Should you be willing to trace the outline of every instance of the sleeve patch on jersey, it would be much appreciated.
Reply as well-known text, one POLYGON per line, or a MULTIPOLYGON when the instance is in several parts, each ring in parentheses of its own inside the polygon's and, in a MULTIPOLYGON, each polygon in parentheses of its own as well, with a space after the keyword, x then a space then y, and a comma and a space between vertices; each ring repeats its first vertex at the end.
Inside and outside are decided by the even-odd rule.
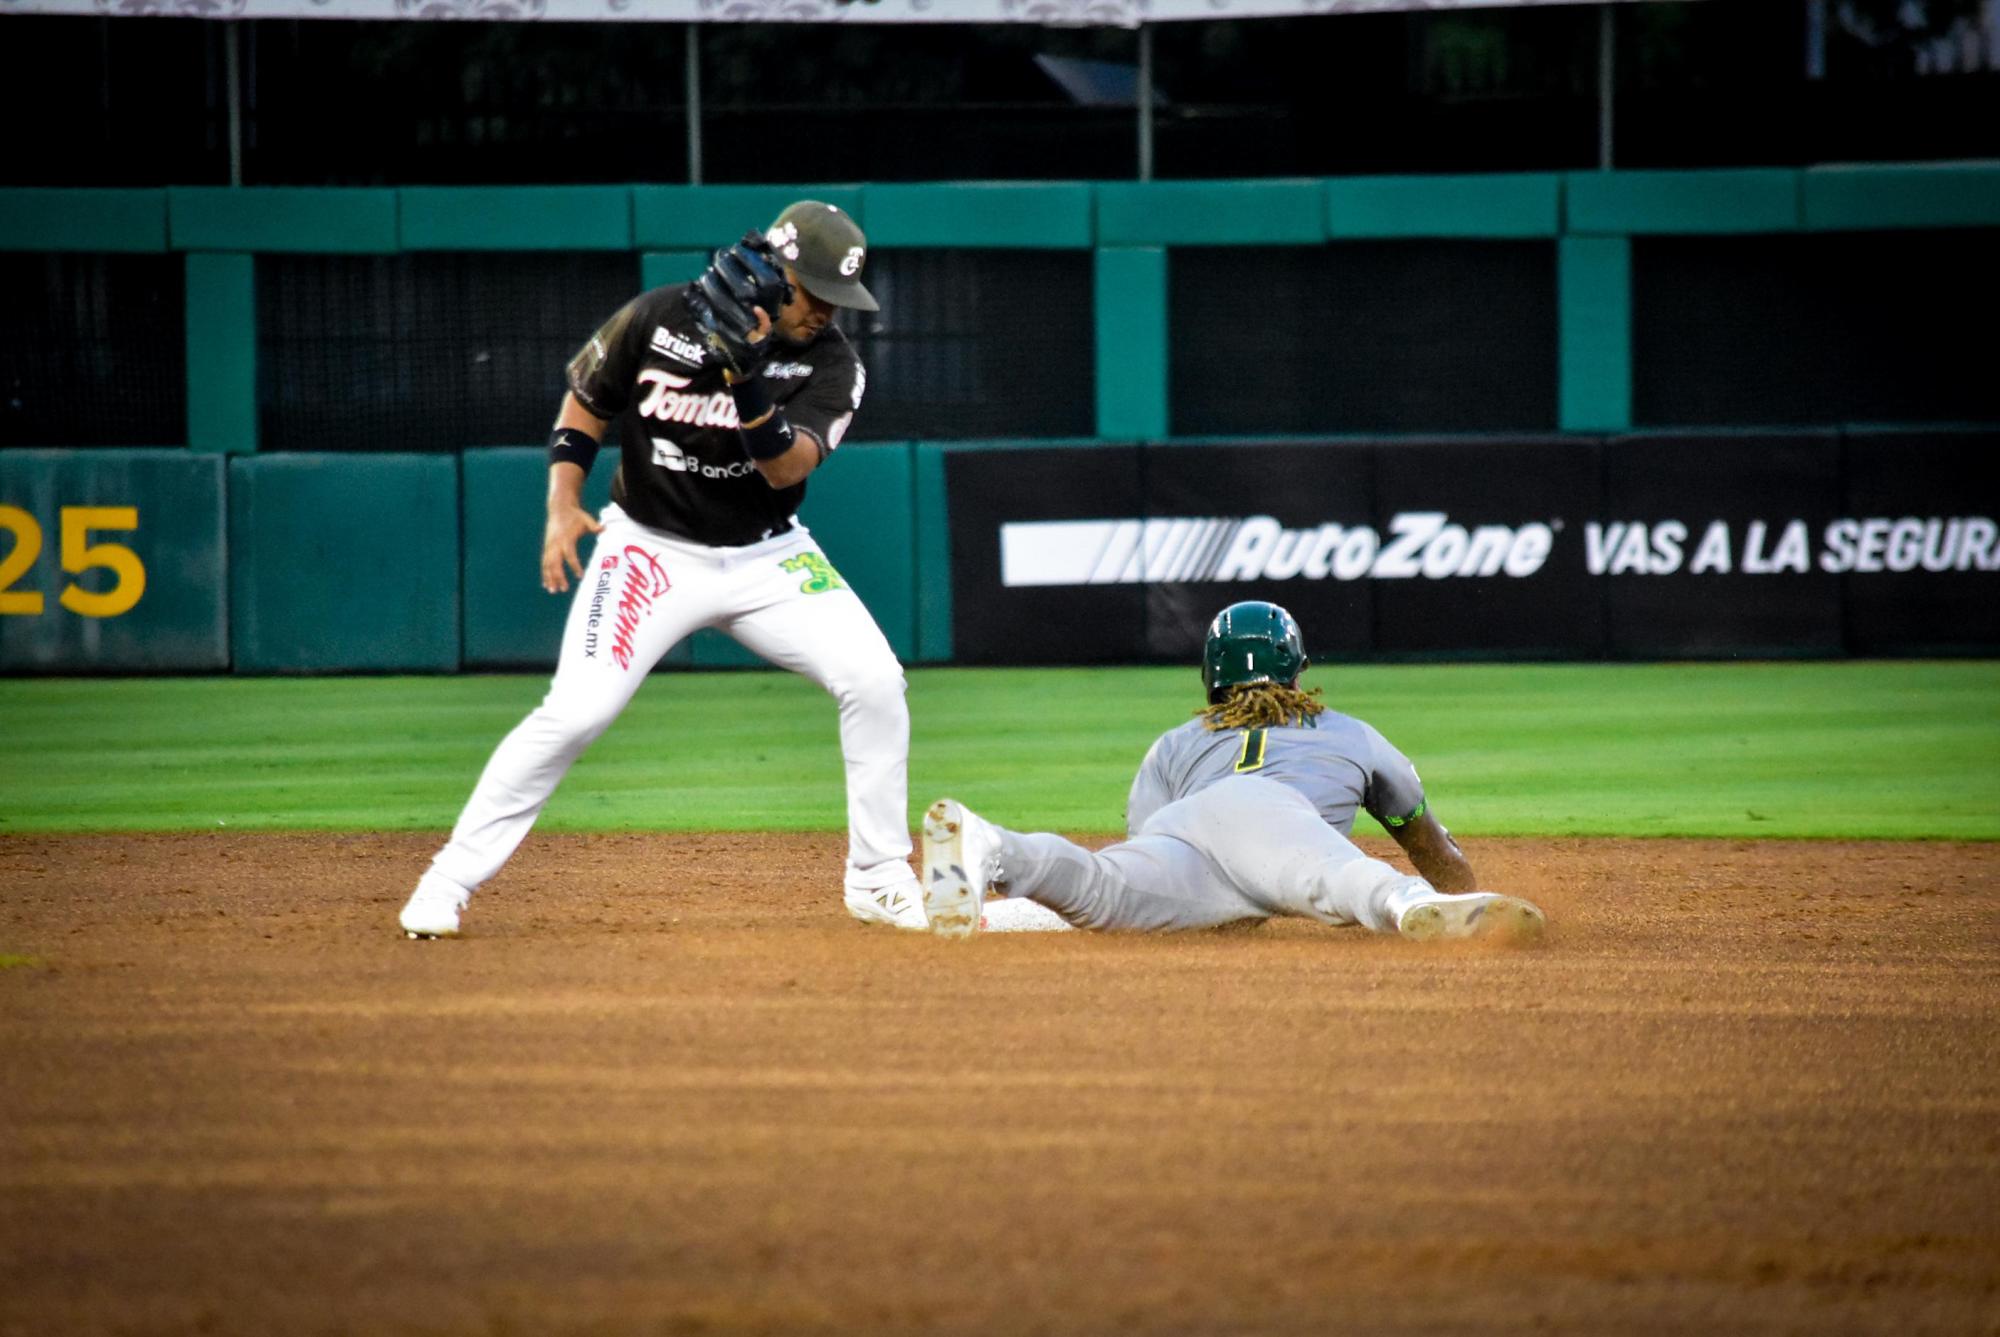
POLYGON ((1423 815, 1427 808, 1427 799, 1419 803, 1416 809, 1403 818, 1387 817, 1383 819, 1386 825, 1393 828, 1397 828, 1407 825, 1423 815))
POLYGON ((1262 768, 1265 762, 1267 729, 1259 727, 1245 731, 1240 752, 1234 768, 1237 773, 1251 772, 1262 768))

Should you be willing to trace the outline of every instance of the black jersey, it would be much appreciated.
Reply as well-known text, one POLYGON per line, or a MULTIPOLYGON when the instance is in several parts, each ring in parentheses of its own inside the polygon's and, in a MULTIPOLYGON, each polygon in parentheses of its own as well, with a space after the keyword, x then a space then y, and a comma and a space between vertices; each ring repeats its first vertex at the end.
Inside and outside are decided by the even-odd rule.
MULTIPOLYGON (((568 367, 568 387, 587 411, 613 422, 621 457, 611 497, 637 522, 710 546, 742 546, 788 530, 805 493, 805 483, 772 489, 750 461, 740 441, 736 406, 687 302, 688 285, 671 285, 643 293, 618 311, 573 358, 568 367)), ((857 354, 839 330, 829 326, 808 346, 777 342, 759 373, 795 431, 809 432, 829 451, 837 448, 863 397, 866 375, 857 354)))

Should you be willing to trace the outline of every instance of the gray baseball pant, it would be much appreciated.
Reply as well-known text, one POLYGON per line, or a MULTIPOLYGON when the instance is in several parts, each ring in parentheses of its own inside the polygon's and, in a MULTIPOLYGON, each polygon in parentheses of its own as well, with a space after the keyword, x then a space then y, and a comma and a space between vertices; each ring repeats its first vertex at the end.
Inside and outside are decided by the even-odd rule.
POLYGON ((1436 894, 1430 884, 1367 855, 1325 821, 1305 797, 1282 783, 1255 776, 1235 776, 1157 810, 1131 839, 1094 852, 1052 834, 1022 834, 1000 829, 1005 891, 1046 905, 1076 927, 1095 930, 1153 932, 1210 928, 1241 921, 1293 915, 1337 926, 1359 924, 1377 932, 1393 932, 1405 906, 1436 894))

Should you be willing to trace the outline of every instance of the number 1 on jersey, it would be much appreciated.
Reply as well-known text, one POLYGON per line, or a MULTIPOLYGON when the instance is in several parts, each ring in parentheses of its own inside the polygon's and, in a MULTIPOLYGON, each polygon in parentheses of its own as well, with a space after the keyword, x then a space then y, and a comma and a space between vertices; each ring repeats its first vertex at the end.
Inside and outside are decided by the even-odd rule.
POLYGON ((1259 727, 1246 730, 1243 737, 1242 747, 1234 768, 1237 774, 1259 770, 1265 763, 1266 728, 1259 727))

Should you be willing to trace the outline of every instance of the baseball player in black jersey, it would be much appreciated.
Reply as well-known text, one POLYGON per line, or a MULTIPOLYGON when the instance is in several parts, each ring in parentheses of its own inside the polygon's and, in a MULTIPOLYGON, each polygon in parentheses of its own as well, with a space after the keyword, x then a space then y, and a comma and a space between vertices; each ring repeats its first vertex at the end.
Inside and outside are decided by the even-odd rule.
POLYGON ((857 223, 835 206, 805 200, 786 209, 768 231, 719 251, 698 282, 643 292, 599 329, 568 365, 568 387, 552 437, 541 577, 547 591, 560 594, 578 577, 554 678, 543 703, 506 737, 493 754, 452 834, 401 911, 400 926, 413 937, 451 936, 470 895, 510 858, 568 767, 623 709, 649 670, 672 646, 699 627, 718 627, 769 661, 820 682, 838 701, 850 824, 844 900, 857 920, 923 929, 921 895, 909 870, 906 777, 909 726, 901 667, 873 619, 796 518, 808 475, 836 450, 863 401, 866 379, 859 356, 832 321, 837 308, 879 309, 861 280, 868 245, 857 223), (611 504, 596 518, 581 507, 582 487, 601 442, 618 451, 611 504), (577 553, 586 532, 597 540, 586 564, 577 553))
POLYGON ((1431 811, 1412 763, 1369 724, 1327 709, 1295 683, 1307 664, 1300 631, 1289 613, 1272 603, 1244 602, 1223 609, 1208 630, 1202 663, 1208 706, 1154 742, 1134 780, 1127 808, 1128 840, 1094 853, 1055 835, 1014 833, 983 820, 950 798, 931 805, 924 823, 923 873, 930 930, 944 937, 978 932, 987 895, 1030 898, 1079 928, 1168 932, 1290 915, 1414 938, 1497 936, 1520 941, 1539 937, 1545 923, 1540 909, 1517 898, 1479 891, 1469 862, 1431 811), (1347 838, 1357 811, 1364 808, 1384 824, 1422 875, 1413 877, 1366 855, 1347 838))

